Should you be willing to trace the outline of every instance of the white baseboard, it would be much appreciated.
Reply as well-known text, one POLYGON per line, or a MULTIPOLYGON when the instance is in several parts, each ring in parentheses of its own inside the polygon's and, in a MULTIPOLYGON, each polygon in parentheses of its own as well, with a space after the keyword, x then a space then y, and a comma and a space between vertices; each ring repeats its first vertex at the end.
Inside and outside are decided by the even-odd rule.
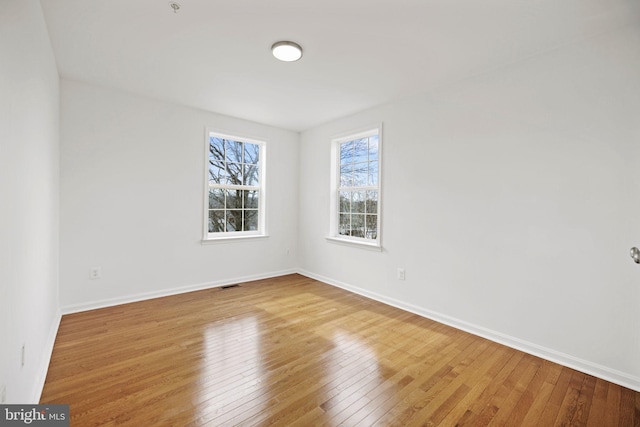
POLYGON ((289 269, 274 272, 252 275, 197 284, 182 286, 167 289, 112 298, 71 305, 62 307, 62 314, 68 314, 108 307, 140 301, 195 291, 230 285, 257 280, 266 279, 291 274, 297 273, 297 269, 289 269))
POLYGON ((349 291, 377 301, 418 315, 504 345, 547 360, 640 392, 640 378, 587 360, 582 359, 495 331, 479 326, 436 312, 376 293, 317 274, 299 268, 297 273, 308 277, 349 291))
POLYGON ((39 362, 38 371, 32 394, 31 403, 35 404, 39 403, 44 386, 54 346, 61 320, 62 314, 60 310, 58 310, 50 326, 41 358, 39 362))

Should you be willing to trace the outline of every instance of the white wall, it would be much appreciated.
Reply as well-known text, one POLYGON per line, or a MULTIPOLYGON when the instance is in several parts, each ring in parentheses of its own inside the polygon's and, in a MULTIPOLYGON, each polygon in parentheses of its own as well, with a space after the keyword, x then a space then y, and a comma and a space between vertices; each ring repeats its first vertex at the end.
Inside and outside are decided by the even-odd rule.
POLYGON ((291 272, 297 265, 298 146, 299 134, 241 120, 156 101, 73 81, 61 80, 61 303, 64 311, 73 311, 158 295, 291 272), (267 141, 267 218, 268 238, 202 245, 205 135, 205 125, 234 134, 267 141), (101 266, 102 279, 89 280, 90 268, 101 266))
POLYGON ((51 349, 59 321, 58 298, 59 108, 59 82, 54 58, 39 2, 35 0, 11 0, 2 2, 0 18, 0 197, 2 208, 0 212, 0 390, 5 384, 7 403, 37 402, 46 373, 51 349), (21 348, 25 344, 25 365, 21 365, 21 348))
POLYGON ((468 80, 426 96, 418 96, 348 117, 302 133, 301 144, 300 254, 300 267, 305 274, 354 290, 640 390, 640 269, 628 256, 630 246, 640 246, 640 119, 640 85, 640 31, 636 28, 625 29, 558 49, 468 80), (383 122, 383 180, 382 235, 383 253, 328 243, 328 216, 330 136, 377 122, 383 122), (406 282, 395 278, 398 266, 406 269, 406 282))

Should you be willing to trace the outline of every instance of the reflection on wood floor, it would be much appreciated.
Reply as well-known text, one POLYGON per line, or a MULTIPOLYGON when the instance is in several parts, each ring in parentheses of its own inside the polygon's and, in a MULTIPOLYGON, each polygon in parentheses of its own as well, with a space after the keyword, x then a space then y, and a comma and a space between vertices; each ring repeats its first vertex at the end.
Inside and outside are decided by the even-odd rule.
POLYGON ((70 404, 72 426, 310 425, 383 425, 481 426, 486 425, 529 426, 580 425, 584 426, 640 426, 640 393, 610 383, 296 274, 277 278, 257 281, 226 289, 217 288, 63 316, 41 402, 70 404))

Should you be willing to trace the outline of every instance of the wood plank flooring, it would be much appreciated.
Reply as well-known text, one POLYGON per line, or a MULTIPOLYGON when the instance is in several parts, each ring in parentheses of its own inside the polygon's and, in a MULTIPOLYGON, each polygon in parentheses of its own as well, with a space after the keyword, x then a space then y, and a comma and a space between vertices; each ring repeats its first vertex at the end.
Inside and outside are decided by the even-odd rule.
POLYGON ((70 404, 71 426, 248 426, 252 425, 339 426, 565 426, 623 427, 640 426, 640 397, 639 393, 299 275, 293 275, 248 283, 227 289, 212 289, 64 316, 59 329, 41 402, 70 404))

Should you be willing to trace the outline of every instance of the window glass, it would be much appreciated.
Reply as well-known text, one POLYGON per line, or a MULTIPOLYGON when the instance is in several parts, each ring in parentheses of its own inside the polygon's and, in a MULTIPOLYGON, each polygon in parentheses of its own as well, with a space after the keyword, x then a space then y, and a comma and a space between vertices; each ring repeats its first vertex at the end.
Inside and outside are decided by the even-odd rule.
POLYGON ((353 137, 334 140, 336 157, 337 178, 334 190, 336 195, 335 211, 336 219, 334 232, 336 237, 367 241, 379 242, 379 186, 380 166, 379 151, 380 143, 379 130, 376 129, 353 137))
POLYGON ((262 167, 261 158, 263 157, 264 143, 249 141, 239 138, 223 136, 210 132, 208 136, 208 176, 206 213, 207 223, 205 234, 205 238, 214 238, 242 234, 263 234, 261 221, 264 202, 264 192, 261 182, 262 167))

